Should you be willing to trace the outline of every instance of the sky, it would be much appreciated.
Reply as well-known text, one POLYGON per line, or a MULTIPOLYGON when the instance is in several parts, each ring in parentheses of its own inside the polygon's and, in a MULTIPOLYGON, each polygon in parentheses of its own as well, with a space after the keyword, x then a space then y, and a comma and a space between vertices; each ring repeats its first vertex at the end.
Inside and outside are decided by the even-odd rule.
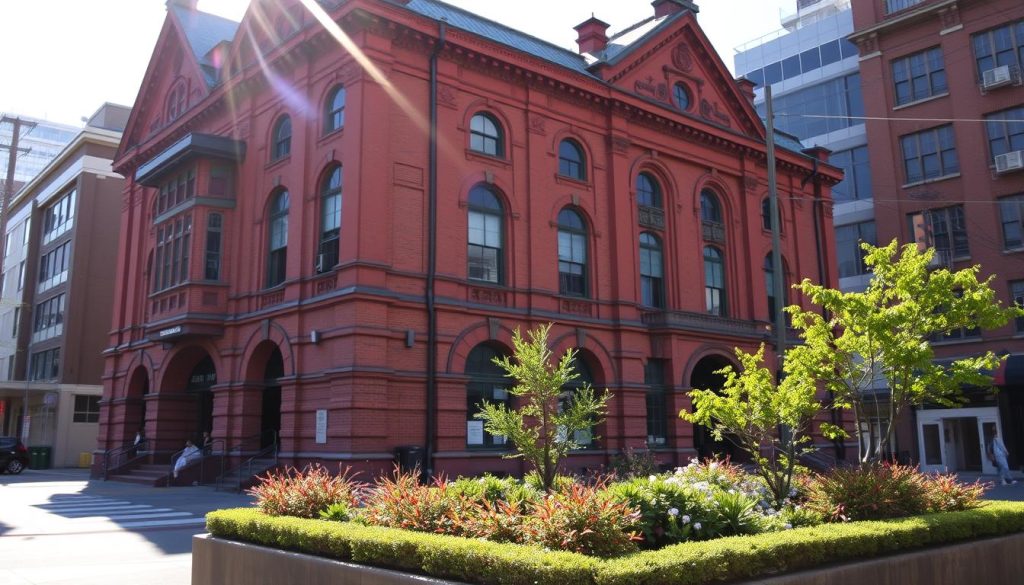
MULTIPOLYGON (((29 116, 77 126, 105 102, 131 105, 135 99, 166 14, 165 0, 0 0, 0 22, 5 25, 0 38, 0 55, 4 55, 0 87, 0 113, 29 116)), ((610 35, 654 13, 649 0, 449 0, 445 1, 568 49, 576 50, 574 27, 593 15, 610 24, 610 35)), ((779 29, 780 8, 791 9, 797 0, 697 0, 700 10, 697 19, 728 67, 732 69, 734 48, 779 29)), ((199 0, 198 9, 240 21, 249 0, 199 0)))

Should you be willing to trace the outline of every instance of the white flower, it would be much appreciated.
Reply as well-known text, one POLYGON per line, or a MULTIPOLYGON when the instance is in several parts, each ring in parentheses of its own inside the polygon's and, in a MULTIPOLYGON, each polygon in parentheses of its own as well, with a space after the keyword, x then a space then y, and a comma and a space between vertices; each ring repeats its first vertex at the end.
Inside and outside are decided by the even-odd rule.
POLYGON ((730 494, 734 494, 736 493, 734 489, 730 489, 726 492, 730 494))
POLYGON ((708 467, 712 470, 717 469, 718 465, 718 463, 716 462, 711 462, 708 467))
POLYGON ((785 525, 784 523, 784 529, 792 529, 792 525, 790 523, 786 523, 785 525))
POLYGON ((693 525, 693 526, 695 530, 700 530, 702 526, 700 522, 698 522, 693 525))
POLYGON ((687 524, 689 523, 691 519, 689 515, 683 515, 681 519, 681 520, 683 524, 687 524))
POLYGON ((768 515, 772 515, 776 514, 776 510, 774 508, 770 507, 769 507, 767 511, 768 515))
POLYGON ((653 475, 650 475, 648 479, 649 479, 650 482, 656 482, 657 480, 657 476, 653 475))
POLYGON ((671 508, 667 511, 669 515, 674 517, 679 515, 679 510, 676 508, 671 508))
POLYGON ((795 488, 791 488, 789 492, 789 497, 794 497, 797 495, 797 491, 795 488))

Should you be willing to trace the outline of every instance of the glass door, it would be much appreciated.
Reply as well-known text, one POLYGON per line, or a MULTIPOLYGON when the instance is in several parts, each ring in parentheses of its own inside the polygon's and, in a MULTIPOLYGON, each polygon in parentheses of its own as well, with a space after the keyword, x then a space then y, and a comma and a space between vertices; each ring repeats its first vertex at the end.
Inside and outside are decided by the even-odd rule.
POLYGON ((941 420, 936 422, 921 424, 919 428, 920 432, 920 444, 922 448, 921 469, 927 472, 944 472, 946 469, 945 454, 943 438, 943 425, 941 420))

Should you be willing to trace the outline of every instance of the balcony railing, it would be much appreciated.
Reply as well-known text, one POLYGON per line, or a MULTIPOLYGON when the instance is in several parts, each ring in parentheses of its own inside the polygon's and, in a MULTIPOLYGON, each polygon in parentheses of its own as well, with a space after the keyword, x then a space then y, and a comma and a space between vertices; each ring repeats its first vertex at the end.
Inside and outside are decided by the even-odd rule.
POLYGON ((710 242, 721 243, 725 241, 725 234, 724 225, 720 223, 704 220, 702 223, 702 232, 704 241, 710 242))
POLYGON ((681 330, 742 336, 761 339, 767 336, 769 332, 767 324, 763 322, 722 317, 708 314, 683 311, 666 311, 644 312, 641 317, 643 323, 652 327, 663 327, 681 330))
POLYGON ((886 14, 890 14, 901 11, 922 3, 927 0, 885 0, 886 14))
POLYGON ((665 226, 664 211, 660 208, 638 205, 639 215, 639 224, 644 227, 648 227, 656 229, 664 229, 665 226))

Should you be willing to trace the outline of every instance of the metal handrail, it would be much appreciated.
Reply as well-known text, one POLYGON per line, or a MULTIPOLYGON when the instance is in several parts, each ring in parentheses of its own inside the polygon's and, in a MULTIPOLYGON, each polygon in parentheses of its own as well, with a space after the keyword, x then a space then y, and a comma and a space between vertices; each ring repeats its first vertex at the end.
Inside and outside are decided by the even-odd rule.
POLYGON ((227 475, 237 471, 235 490, 240 492, 243 478, 248 478, 252 476, 253 465, 257 460, 266 458, 272 454, 275 466, 278 461, 279 444, 276 431, 269 430, 242 440, 238 445, 227 452, 222 460, 222 471, 217 480, 216 489, 220 490, 227 475), (228 455, 236 453, 240 456, 245 452, 244 447, 254 442, 261 444, 264 437, 268 436, 269 432, 271 439, 271 444, 267 447, 261 449, 235 467, 225 469, 224 464, 228 455))
POLYGON ((148 456, 152 452, 148 449, 149 439, 144 439, 137 444, 133 442, 126 443, 120 447, 113 448, 104 452, 103 478, 106 482, 111 472, 126 466, 138 460, 148 456), (115 466, 110 463, 115 460, 119 461, 115 466))
MULTIPOLYGON (((220 456, 222 469, 223 467, 223 461, 226 455, 225 442, 223 439, 212 439, 209 445, 199 446, 199 457, 194 461, 182 469, 185 469, 199 465, 199 478, 198 482, 201 484, 205 483, 205 465, 202 463, 208 458, 214 456, 220 456), (216 449, 219 444, 220 448, 216 449)), ((174 466, 177 460, 183 454, 184 448, 171 456, 171 461, 170 470, 168 473, 168 484, 172 483, 174 466)))

